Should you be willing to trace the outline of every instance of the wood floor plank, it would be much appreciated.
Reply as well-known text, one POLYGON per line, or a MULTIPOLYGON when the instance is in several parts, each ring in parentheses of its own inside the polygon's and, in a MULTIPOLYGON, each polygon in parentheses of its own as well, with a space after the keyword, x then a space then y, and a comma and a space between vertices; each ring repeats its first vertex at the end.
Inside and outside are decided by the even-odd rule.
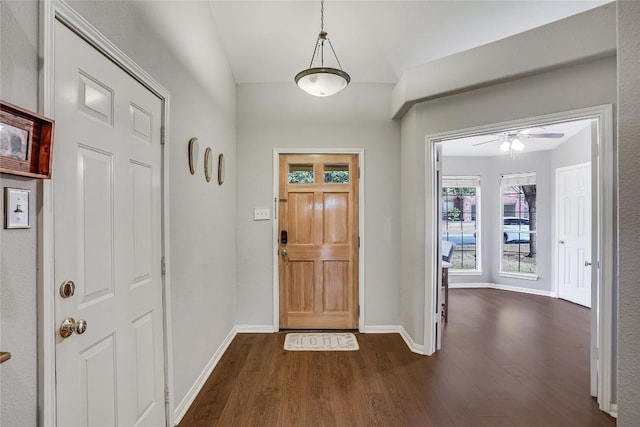
POLYGON ((516 426, 587 426, 602 427, 615 425, 615 420, 598 410, 595 400, 589 396, 589 310, 562 300, 489 289, 451 289, 450 294, 451 316, 443 331, 443 350, 430 358, 410 352, 399 334, 357 334, 360 350, 353 352, 290 352, 283 350, 284 334, 238 334, 233 341, 181 422, 179 427, 232 426, 418 426, 423 427, 516 426))

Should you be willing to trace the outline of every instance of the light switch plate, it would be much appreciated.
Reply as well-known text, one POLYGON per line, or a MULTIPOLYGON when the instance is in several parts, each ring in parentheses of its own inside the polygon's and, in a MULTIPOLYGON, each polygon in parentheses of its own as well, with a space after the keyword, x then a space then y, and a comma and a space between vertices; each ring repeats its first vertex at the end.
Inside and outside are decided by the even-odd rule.
POLYGON ((267 220, 271 219, 270 218, 270 209, 268 208, 254 208, 254 221, 267 220))
POLYGON ((4 200, 5 208, 5 229, 26 228, 30 228, 29 215, 29 201, 30 191, 28 190, 5 187, 5 196, 4 200))

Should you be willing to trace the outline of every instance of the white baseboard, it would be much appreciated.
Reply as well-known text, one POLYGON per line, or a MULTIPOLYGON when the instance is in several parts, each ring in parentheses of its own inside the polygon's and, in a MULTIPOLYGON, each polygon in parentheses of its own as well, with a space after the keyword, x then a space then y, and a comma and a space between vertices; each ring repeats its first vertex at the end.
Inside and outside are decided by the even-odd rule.
POLYGON ((237 333, 237 327, 233 327, 213 355, 199 376, 180 403, 179 403, 174 411, 174 421, 175 425, 178 425, 204 385, 222 356, 225 352, 237 333))
POLYGON ((491 283, 449 283, 449 287, 450 289, 461 288, 493 288, 493 284, 491 283))
POLYGON ((493 283, 449 283, 449 289, 473 288, 486 288, 502 290, 536 295, 549 297, 556 298, 555 292, 551 291, 542 290, 531 288, 527 288, 515 286, 511 286, 493 283))
POLYGON ((555 297, 555 293, 551 291, 542 290, 531 288, 524 288, 520 287, 503 285, 499 284, 493 284, 494 289, 510 291, 536 295, 550 297, 555 297))
POLYGON ((613 402, 610 406, 610 410, 609 413, 612 417, 617 418, 618 418, 618 409, 617 404, 613 404, 613 402))
POLYGON ((369 333, 373 334, 380 333, 400 333, 401 327, 400 325, 365 325, 364 329, 359 332, 365 333, 369 333))
POLYGON ((404 340, 410 350, 415 353, 423 355, 425 354, 425 349, 424 345, 420 345, 414 342, 412 338, 403 326, 400 326, 400 334, 404 340))
POLYGON ((237 333, 270 333, 277 332, 272 325, 236 325, 235 329, 237 333))

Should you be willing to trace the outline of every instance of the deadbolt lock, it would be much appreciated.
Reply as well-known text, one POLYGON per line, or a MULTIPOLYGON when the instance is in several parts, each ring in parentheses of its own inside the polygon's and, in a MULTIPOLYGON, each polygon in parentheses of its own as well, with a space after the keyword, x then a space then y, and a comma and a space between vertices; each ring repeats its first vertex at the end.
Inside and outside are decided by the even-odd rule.
POLYGON ((68 298, 74 295, 75 291, 75 284, 74 282, 70 280, 65 280, 60 287, 60 294, 62 298, 68 298))

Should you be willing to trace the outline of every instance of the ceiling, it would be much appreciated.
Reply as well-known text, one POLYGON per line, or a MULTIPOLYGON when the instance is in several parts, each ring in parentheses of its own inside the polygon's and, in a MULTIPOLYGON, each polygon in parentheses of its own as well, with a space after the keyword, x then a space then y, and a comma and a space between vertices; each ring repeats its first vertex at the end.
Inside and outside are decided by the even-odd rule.
MULTIPOLYGON (((520 129, 524 133, 517 138, 524 144, 525 148, 516 154, 539 151, 552 150, 573 137, 579 132, 590 126, 591 120, 578 120, 563 123, 520 129), (563 138, 542 138, 526 137, 525 133, 530 133, 534 135, 537 133, 564 133, 563 138)), ((448 140, 442 143, 442 156, 509 156, 509 152, 501 151, 500 146, 505 139, 506 132, 496 132, 494 133, 456 139, 448 140)))
MULTIPOLYGON (((612 0, 581 0, 459 1, 455 0, 427 1, 355 1, 327 0, 325 4, 325 26, 344 70, 350 74, 353 82, 396 83, 406 69, 440 58, 489 43, 599 6, 612 0)), ((257 83, 292 82, 295 74, 308 66, 320 26, 320 1, 301 0, 277 1, 209 0, 213 18, 236 83, 257 83)), ((202 47, 203 39, 194 34, 193 43, 202 47)), ((183 25, 183 36, 189 32, 189 25, 183 25)))

